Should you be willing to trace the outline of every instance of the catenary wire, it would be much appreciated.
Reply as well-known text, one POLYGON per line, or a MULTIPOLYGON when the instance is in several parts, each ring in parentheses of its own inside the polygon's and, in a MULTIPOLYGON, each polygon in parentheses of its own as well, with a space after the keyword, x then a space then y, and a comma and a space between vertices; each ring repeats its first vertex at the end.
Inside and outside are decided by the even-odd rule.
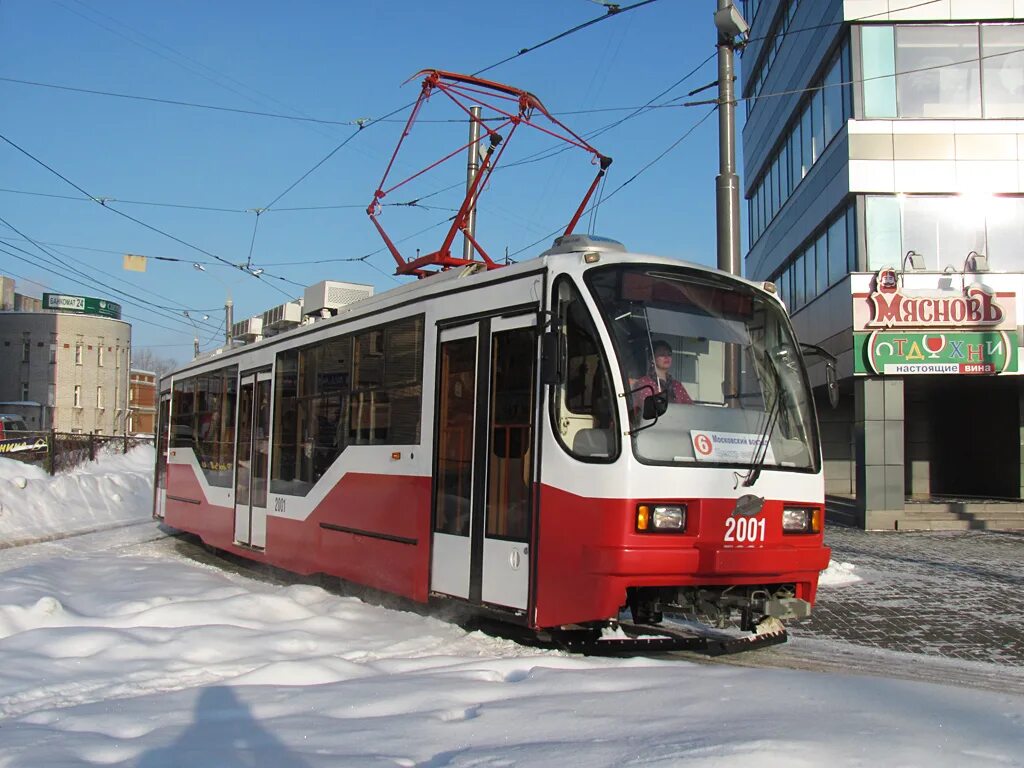
MULTIPOLYGON (((0 134, 0 139, 31 159, 106 209, 116 214, 198 252, 202 253, 230 267, 238 269, 254 277, 262 278, 262 275, 255 275, 222 257, 188 242, 170 233, 149 224, 124 212, 110 206, 103 199, 92 195, 77 184, 2 134, 0 134)), ((285 294, 290 300, 291 296, 272 284, 266 283, 285 294)), ((277 277, 288 282, 285 278, 273 275, 266 275, 270 277, 277 277)))
MULTIPOLYGON (((687 138, 691 135, 710 117, 717 112, 717 106, 710 110, 655 158, 643 166, 628 179, 602 198, 602 202, 611 198, 654 165, 659 162, 687 138)), ((541 238, 513 252, 509 256, 515 256, 551 239, 564 231, 564 226, 558 228, 541 238)), ((589 212, 593 206, 583 213, 589 212)))
POLYGON ((10 256, 56 276, 67 279, 83 287, 114 293, 120 301, 127 305, 134 306, 140 309, 152 311, 155 315, 174 322, 181 322, 180 316, 183 312, 193 310, 169 311, 162 308, 156 308, 138 303, 129 296, 101 284, 84 274, 76 271, 71 275, 55 272, 47 266, 46 262, 40 263, 39 257, 21 248, 7 244, 5 247, 0 247, 0 251, 10 256), (25 256, 13 252, 7 248, 13 248, 25 256))
MULTIPOLYGON (((6 274, 24 282, 39 286, 51 291, 58 290, 35 279, 24 276, 9 270, 5 270, 6 274)), ((179 329, 173 328, 156 323, 148 319, 136 317, 123 312, 121 316, 165 330, 177 333, 179 329)), ((163 346, 183 346, 180 344, 174 344, 172 345, 160 345, 163 346)), ((6 252, 1 246, 0 252, 6 252)), ((15 254, 7 254, 13 256, 15 254)))

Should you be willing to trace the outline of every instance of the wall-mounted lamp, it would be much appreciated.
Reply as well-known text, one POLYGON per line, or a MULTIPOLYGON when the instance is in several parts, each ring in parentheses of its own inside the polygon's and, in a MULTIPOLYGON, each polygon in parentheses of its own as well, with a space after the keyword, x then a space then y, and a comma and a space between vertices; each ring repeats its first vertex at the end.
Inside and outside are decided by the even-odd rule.
POLYGON ((901 271, 906 271, 908 263, 910 264, 910 268, 915 271, 922 271, 926 269, 924 256, 913 250, 909 250, 904 257, 902 262, 901 271))
POLYGON ((988 257, 973 250, 966 257, 962 272, 985 272, 989 271, 988 257))

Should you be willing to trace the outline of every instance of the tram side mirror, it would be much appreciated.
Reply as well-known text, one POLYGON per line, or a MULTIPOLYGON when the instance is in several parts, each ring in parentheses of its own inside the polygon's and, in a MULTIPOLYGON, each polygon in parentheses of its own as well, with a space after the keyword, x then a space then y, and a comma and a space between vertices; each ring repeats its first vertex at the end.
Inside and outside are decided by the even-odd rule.
POLYGON ((826 388, 830 404, 833 409, 837 408, 839 403, 839 388, 836 367, 834 361, 826 361, 826 388))
POLYGON ((560 383, 561 379, 559 367, 560 355, 560 334, 555 331, 545 331, 541 337, 541 357, 540 376, 542 385, 554 385, 560 383))
POLYGON ((650 395, 645 398, 643 402, 642 415, 644 420, 652 420, 658 418, 666 412, 668 407, 668 394, 663 392, 650 395))
POLYGON ((839 393, 838 378, 836 366, 836 357, 821 347, 813 344, 802 343, 800 346, 802 351, 805 356, 815 356, 820 357, 824 360, 826 368, 825 372, 826 386, 826 390, 830 405, 834 409, 838 407, 839 399, 839 393))

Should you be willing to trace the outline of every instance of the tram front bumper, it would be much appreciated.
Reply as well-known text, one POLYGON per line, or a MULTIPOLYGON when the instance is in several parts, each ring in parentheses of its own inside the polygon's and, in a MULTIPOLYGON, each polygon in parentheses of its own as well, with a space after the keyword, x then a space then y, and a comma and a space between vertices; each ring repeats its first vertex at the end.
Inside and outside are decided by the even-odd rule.
POLYGON ((713 549, 708 552, 709 570, 717 574, 754 575, 784 572, 819 572, 827 568, 830 559, 831 551, 828 547, 802 548, 787 546, 758 549, 726 548, 713 549))
POLYGON ((683 575, 700 577, 729 575, 752 576, 803 573, 817 573, 828 567, 831 551, 826 547, 808 547, 776 546, 757 548, 725 548, 677 547, 585 547, 584 562, 589 573, 613 576, 656 576, 683 575))

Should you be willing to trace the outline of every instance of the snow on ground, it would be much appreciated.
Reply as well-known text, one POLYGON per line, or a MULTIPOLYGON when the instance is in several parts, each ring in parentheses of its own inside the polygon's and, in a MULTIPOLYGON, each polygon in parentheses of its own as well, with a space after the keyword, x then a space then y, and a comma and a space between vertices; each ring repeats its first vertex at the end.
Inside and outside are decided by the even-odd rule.
POLYGON ((820 574, 819 579, 819 586, 833 587, 862 581, 862 577, 855 573, 856 565, 848 562, 838 562, 832 560, 827 569, 820 574))
POLYGON ((4 457, 0 459, 0 547, 66 533, 84 531, 136 519, 148 519, 152 508, 152 478, 155 460, 153 446, 137 446, 124 455, 100 453, 100 462, 87 462, 67 472, 51 477, 41 467, 4 457))
MULTIPOLYGON (((593 659, 522 647, 410 612, 389 610, 309 585, 282 586, 197 562, 150 524, 5 550, 0 559, 0 768, 78 766, 319 768, 329 766, 734 766, 1024 766, 1024 697, 909 681, 649 659, 593 659)), ((25 489, 6 481, 10 467, 0 468, 0 501, 7 509, 13 497, 55 518, 58 503, 68 524, 149 516, 148 497, 115 513, 101 496, 132 485, 136 469, 127 459, 92 466, 73 479, 29 476, 25 489)), ((0 530, 0 539, 27 536, 9 526, 0 530)))

